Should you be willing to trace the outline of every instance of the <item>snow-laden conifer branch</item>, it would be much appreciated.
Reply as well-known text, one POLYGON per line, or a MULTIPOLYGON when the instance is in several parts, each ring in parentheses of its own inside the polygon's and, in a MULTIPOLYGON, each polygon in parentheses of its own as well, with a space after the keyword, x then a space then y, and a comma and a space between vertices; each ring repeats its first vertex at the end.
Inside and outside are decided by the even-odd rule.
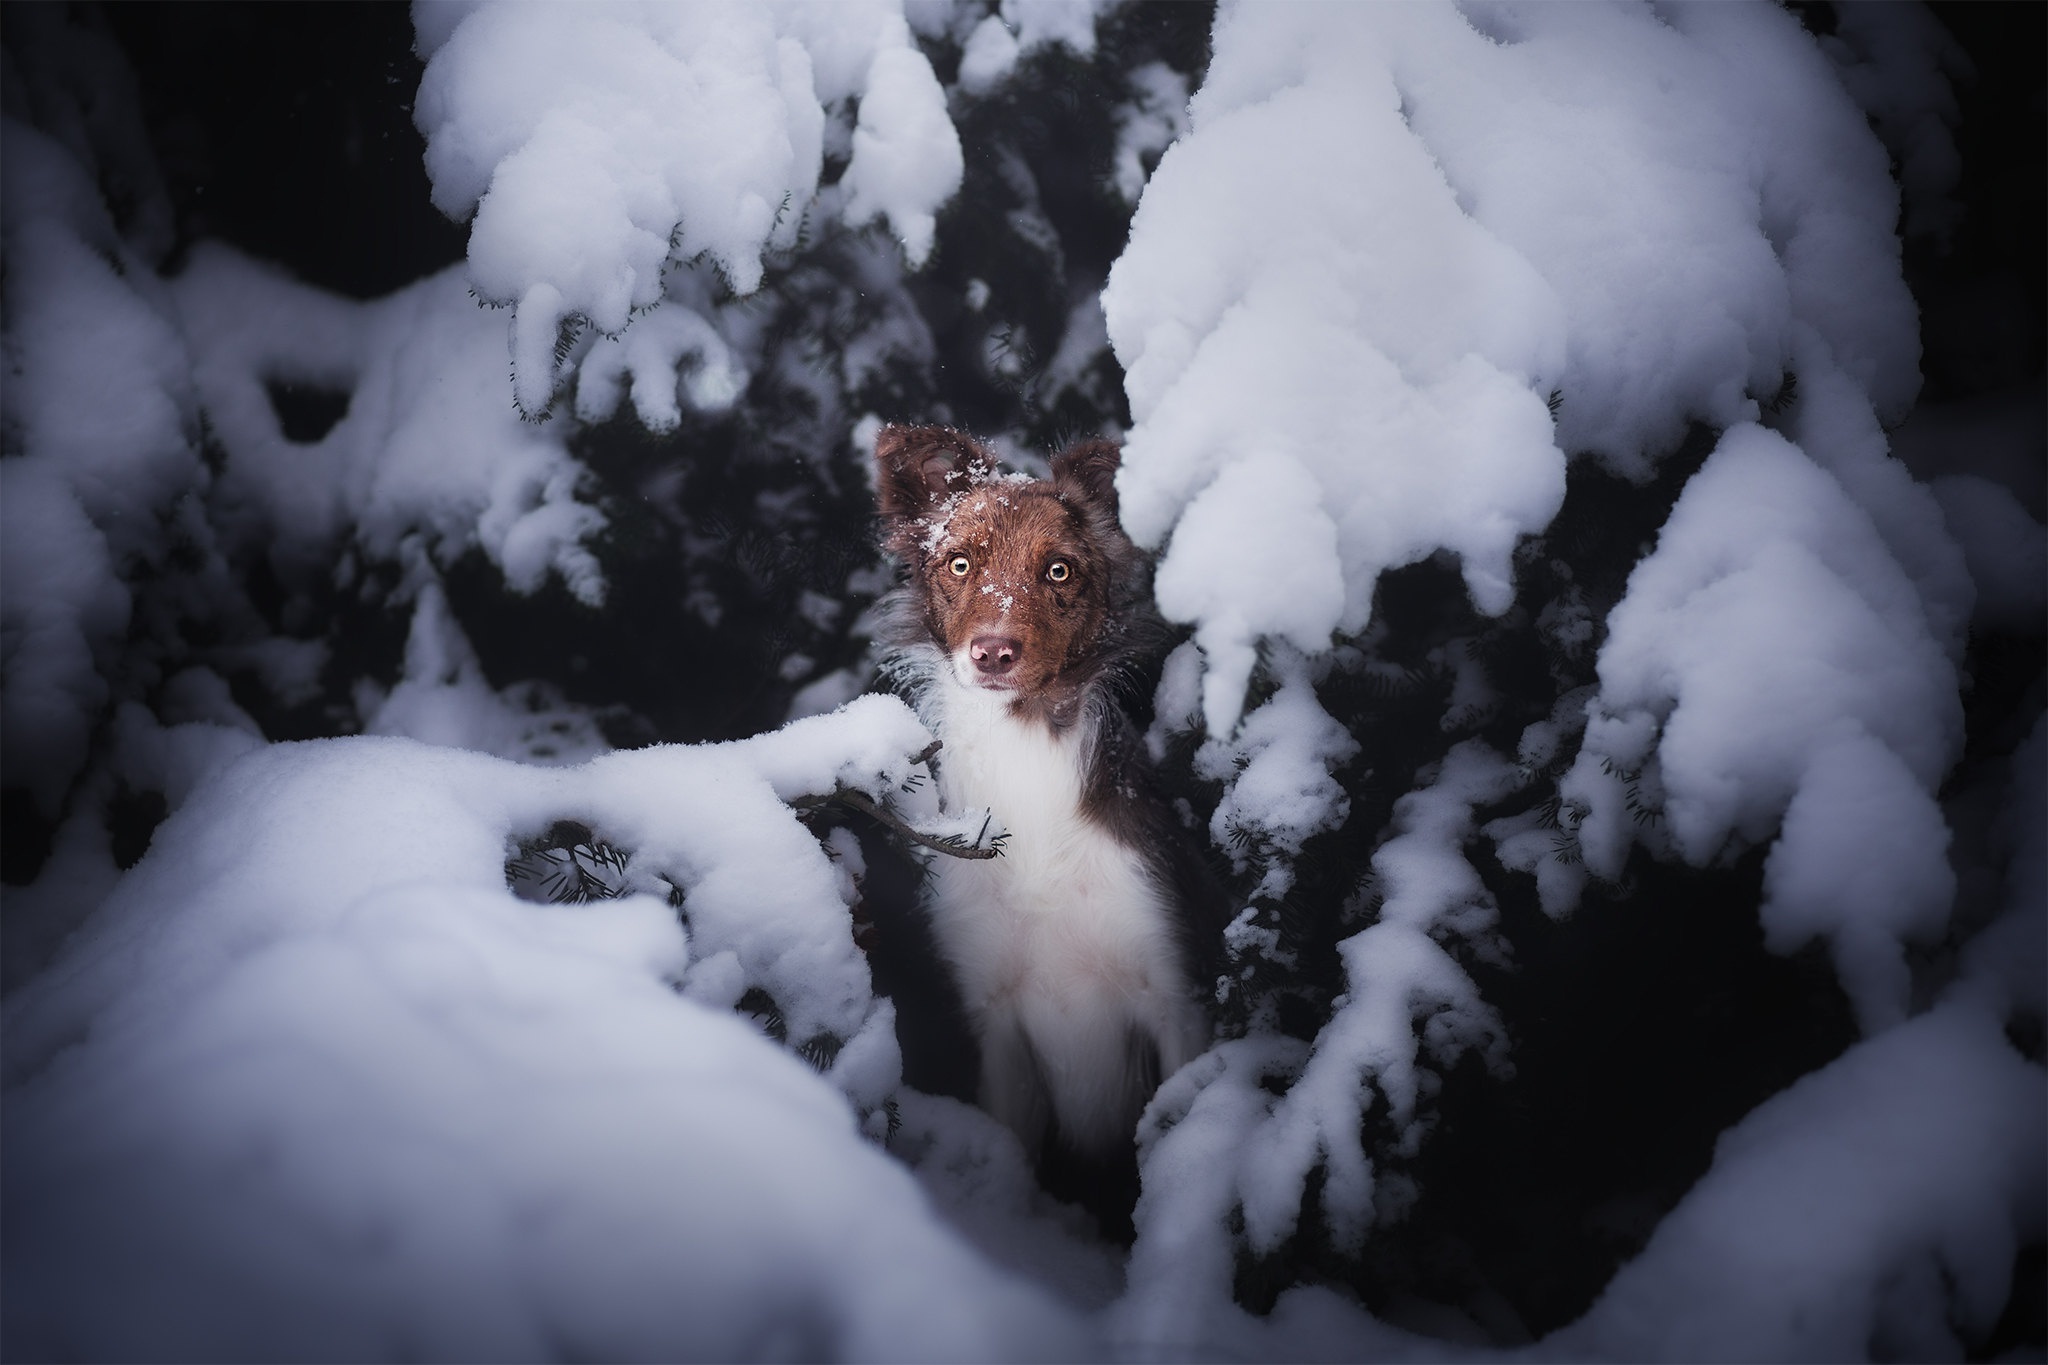
MULTIPOLYGON (((1000 856, 1007 836, 990 811, 983 809, 956 813, 953 817, 939 821, 927 820, 921 826, 908 822, 883 802, 856 788, 840 787, 827 794, 798 797, 789 804, 799 810, 810 810, 837 803, 871 818, 917 847, 954 857, 972 860, 986 860, 1000 856)), ((937 751, 935 743, 927 754, 937 751)))
POLYGON ((633 369, 636 407, 654 430, 672 429, 674 360, 687 349, 701 358, 689 385, 694 407, 729 407, 737 391, 726 347, 687 297, 673 297, 674 264, 705 260, 732 294, 751 295, 764 280, 764 254, 797 246, 813 214, 857 226, 885 216, 913 268, 931 255, 937 209, 961 183, 961 148, 928 60, 912 40, 899 4, 861 0, 832 7, 691 5, 585 9, 510 5, 478 7, 421 40, 427 65, 415 109, 437 208, 470 225, 469 275, 482 298, 517 306, 511 325, 514 395, 523 413, 544 415, 567 377, 556 339, 565 320, 585 320, 627 356, 606 359, 594 387, 615 389, 619 369, 633 369), (851 152, 845 171, 820 194, 827 143, 843 141, 851 152), (648 377, 665 366, 670 384, 648 377))
MULTIPOLYGON (((1956 661, 1972 588, 1936 498, 1887 455, 1884 432, 1914 401, 1918 349, 1885 153, 1826 53, 1782 11, 1465 5, 1227 9, 1184 137, 1161 157, 1102 301, 1133 409, 1119 493, 1134 537, 1159 549, 1158 604, 1193 637, 1166 667, 1156 714, 1201 713, 1205 775, 1223 786, 1212 834, 1269 896, 1295 884, 1285 845, 1371 810, 1348 773, 1408 764, 1418 774, 1371 866, 1380 919, 1343 942, 1344 987, 1278 1102, 1234 1095, 1175 1102, 1180 1113, 1227 1115, 1243 1168, 1203 1196, 1223 1238, 1234 1207, 1250 1247, 1269 1252, 1291 1233, 1315 1173, 1328 1229, 1354 1249, 1374 1221, 1377 1168, 1420 1140, 1421 1058, 1473 1045, 1501 1058, 1501 1020, 1444 945, 1485 946, 1493 903, 1466 848, 1488 839, 1503 866, 1534 875, 1544 910, 1568 914, 1591 876, 1624 889, 1632 849, 1704 867, 1768 846, 1762 919, 1774 950, 1823 937, 1866 1029, 1896 1026, 1913 1008, 1905 946, 1939 938, 1956 894, 1937 791, 1960 749, 1956 661), (1374 613, 1390 573, 1440 555, 1456 565, 1473 609, 1497 623, 1422 655, 1446 684, 1444 734, 1522 729, 1515 763, 1473 740, 1433 757, 1342 703, 1400 666, 1374 613), (1581 555, 1605 530, 1582 513, 1553 546, 1539 539, 1565 502, 1567 451, 1627 478, 1666 525, 1610 550, 1640 563, 1622 585, 1581 555), (1559 688, 1556 705, 1500 709, 1489 643, 1529 633, 1559 688), (1393 1123, 1383 1152, 1361 1141, 1362 1115, 1382 1103, 1393 1123), (1401 899, 1392 884, 1426 866, 1434 891, 1401 899), (1260 753, 1295 757, 1281 782, 1260 753)), ((1257 896, 1232 932, 1247 960, 1286 951, 1257 896)), ((1186 1245, 1185 1209, 1141 1209, 1140 1233, 1186 1245)), ((1174 1297, 1139 1255, 1133 1299, 1174 1297)), ((1855 31, 1844 42, 1898 60, 1884 33, 1855 31)), ((1157 1150, 1201 1143, 1184 1118, 1157 1150)), ((1229 1066, 1204 1069, 1202 1084, 1243 1085, 1229 1066)), ((1923 94, 1886 116, 1941 108, 1923 94)))

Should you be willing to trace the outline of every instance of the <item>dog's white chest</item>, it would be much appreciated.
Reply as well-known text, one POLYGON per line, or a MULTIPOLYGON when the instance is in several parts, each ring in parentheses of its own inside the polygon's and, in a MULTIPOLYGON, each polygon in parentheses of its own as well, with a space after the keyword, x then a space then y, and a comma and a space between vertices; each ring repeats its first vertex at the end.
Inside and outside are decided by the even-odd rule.
POLYGON ((987 805, 1009 833, 1000 858, 983 862, 949 860, 940 868, 940 916, 963 921, 952 932, 968 946, 978 982, 991 995, 1019 988, 1026 978, 1051 973, 1103 980, 1134 972, 1143 977, 1163 922, 1160 897, 1142 860, 1081 813, 1087 735, 1053 736, 1045 727, 1013 719, 997 695, 991 702, 961 688, 962 696, 946 698, 940 796, 950 811, 987 805))
POLYGON ((1163 1075, 1186 1061, 1201 1044, 1163 894, 1142 859, 1081 813, 1088 733, 1056 738, 1044 726, 1016 720, 1001 696, 942 684, 940 794, 949 810, 987 805, 1009 832, 1002 858, 981 862, 941 858, 935 872, 932 907, 935 932, 956 973, 983 1043, 985 1100, 1018 1127, 1021 1116, 1002 1113, 1004 1084, 1004 1039, 1014 1036, 1029 1043, 1030 1062, 1039 1069, 1063 1128, 1083 1141, 1127 1141, 1128 1108, 1137 1077, 1128 1073, 1127 1038, 1146 1037, 1156 1046, 1163 1075))

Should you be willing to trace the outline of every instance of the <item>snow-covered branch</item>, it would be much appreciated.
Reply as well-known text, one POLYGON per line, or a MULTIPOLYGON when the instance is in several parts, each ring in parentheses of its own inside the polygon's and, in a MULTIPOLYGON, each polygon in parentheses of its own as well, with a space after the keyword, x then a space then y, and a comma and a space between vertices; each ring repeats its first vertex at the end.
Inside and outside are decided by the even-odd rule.
MULTIPOLYGON (((746 295, 761 287, 764 252, 792 248, 817 211, 855 226, 886 216, 913 267, 932 252, 937 208, 959 187, 963 159, 939 84, 892 0, 860 0, 838 5, 670 4, 595 7, 507 4, 418 8, 419 49, 428 62, 415 109, 437 208, 470 224, 469 279, 480 298, 512 306, 513 389, 523 413, 546 414, 565 369, 561 343, 585 324, 608 338, 622 338, 640 314, 666 307, 668 275, 679 264, 708 257, 734 292, 746 295), (816 209, 828 152, 847 161, 816 209)), ((656 426, 668 419, 665 400, 645 401, 635 398, 656 426)), ((673 323, 651 347, 674 360, 673 323)), ((705 396, 731 402, 729 382, 705 396)))

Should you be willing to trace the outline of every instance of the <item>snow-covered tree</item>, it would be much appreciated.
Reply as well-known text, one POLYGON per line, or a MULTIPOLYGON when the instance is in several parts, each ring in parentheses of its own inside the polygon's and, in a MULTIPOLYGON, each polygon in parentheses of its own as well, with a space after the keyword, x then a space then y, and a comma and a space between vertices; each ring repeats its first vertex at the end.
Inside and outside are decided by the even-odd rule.
POLYGON ((416 5, 404 82, 434 207, 462 226, 464 259, 379 298, 348 298, 193 228, 114 22, 28 5, 6 11, 0 669, 5 775, 5 1349, 20 1356, 1143 1356, 1933 1357, 2007 1348, 2041 1270, 2048 900, 2039 300, 2010 372, 1961 392, 1924 292, 1954 286, 1970 237, 1968 54, 1919 7, 1494 3, 1207 7, 1066 0, 416 5), (882 421, 956 422, 1025 468, 1077 433, 1122 438, 1121 505, 1177 644, 1159 664, 1147 741, 1235 895, 1212 1049, 1165 1083, 1137 1132, 1144 1189, 1128 1254, 1034 1188, 1014 1140, 968 1105, 919 972, 915 859, 980 841, 933 806, 925 731, 873 675, 869 609, 891 579, 871 540, 867 451, 882 421))

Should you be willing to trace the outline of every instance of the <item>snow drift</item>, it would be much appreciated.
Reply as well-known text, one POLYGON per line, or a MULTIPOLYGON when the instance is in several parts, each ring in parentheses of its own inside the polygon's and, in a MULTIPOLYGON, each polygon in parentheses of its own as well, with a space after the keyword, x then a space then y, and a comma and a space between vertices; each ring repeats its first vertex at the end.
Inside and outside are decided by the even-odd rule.
POLYGON ((969 1255, 926 1209, 911 1177, 855 1129, 862 1109, 877 1137, 898 1066, 892 1010, 872 996, 846 911, 853 884, 783 802, 845 784, 886 800, 929 739, 900 702, 874 699, 739 746, 616 753, 579 769, 540 769, 391 738, 270 746, 225 769, 178 811, 57 969, 11 1002, 6 1025, 6 1234, 9 1354, 239 1358, 819 1356, 1001 1358, 1076 1350, 1076 1328, 1054 1304, 969 1255), (627 898, 576 906, 521 902, 505 885, 507 846, 572 816, 633 850, 627 898), (833 1038, 832 1063, 821 1078, 730 1013, 749 988, 776 1000, 792 1039, 833 1038))

